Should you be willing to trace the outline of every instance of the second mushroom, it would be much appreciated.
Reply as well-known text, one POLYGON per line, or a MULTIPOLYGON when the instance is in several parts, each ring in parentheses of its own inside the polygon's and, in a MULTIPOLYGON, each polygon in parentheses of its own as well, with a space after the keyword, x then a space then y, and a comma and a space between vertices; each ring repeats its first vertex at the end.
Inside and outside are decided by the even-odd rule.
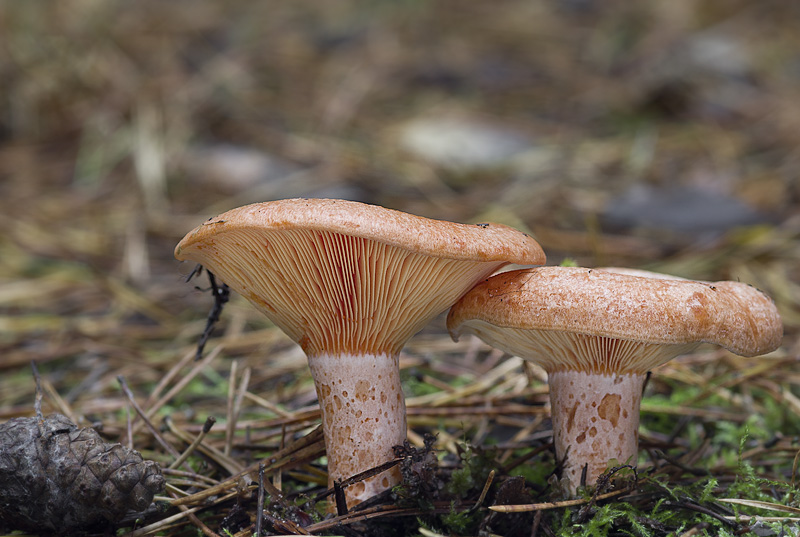
MULTIPOLYGON (((497 224, 466 225, 428 219, 380 207, 342 200, 290 199, 251 205, 235 209, 207 221, 187 235, 174 250, 177 259, 197 261, 248 300, 302 347, 307 355, 320 406, 328 460, 329 485, 380 465, 394 458, 392 448, 406 439, 406 415, 399 374, 399 352, 407 340, 435 316, 448 308, 473 285, 506 264, 539 265, 546 259, 537 242, 522 232, 497 224)), ((387 471, 345 489, 349 507, 398 483, 399 471, 387 471)))
POLYGON ((645 373, 704 342, 720 345, 739 355, 754 356, 775 350, 780 344, 783 329, 777 309, 769 296, 746 284, 728 281, 712 283, 688 280, 642 271, 561 267, 540 267, 497 274, 476 286, 451 308, 446 322, 453 338, 472 333, 499 349, 541 365, 547 372, 550 391, 554 446, 568 493, 574 495, 582 484, 592 485, 612 460, 637 465, 639 411, 645 373))

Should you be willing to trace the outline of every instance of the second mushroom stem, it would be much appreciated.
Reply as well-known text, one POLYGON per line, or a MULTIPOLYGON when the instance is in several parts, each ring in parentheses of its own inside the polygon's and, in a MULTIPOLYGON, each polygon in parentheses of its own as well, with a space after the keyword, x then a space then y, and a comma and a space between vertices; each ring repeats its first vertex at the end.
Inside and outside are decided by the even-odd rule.
POLYGON ((592 486, 601 474, 605 472, 611 460, 636 465, 638 450, 638 439, 639 411, 645 374, 607 374, 570 371, 557 371, 549 374, 549 381, 555 451, 558 459, 563 462, 562 476, 568 480, 570 492, 574 495, 581 483, 583 466, 587 465, 585 484, 592 486))
MULTIPOLYGON (((321 354, 309 357, 309 364, 315 384, 320 406, 328 459, 329 487, 336 481, 343 480, 393 459, 393 446, 402 444, 406 436, 406 414, 399 373, 398 356, 384 354, 378 355, 340 355, 321 354)), ((348 487, 345 492, 349 507, 399 483, 398 469, 394 468, 348 487)))

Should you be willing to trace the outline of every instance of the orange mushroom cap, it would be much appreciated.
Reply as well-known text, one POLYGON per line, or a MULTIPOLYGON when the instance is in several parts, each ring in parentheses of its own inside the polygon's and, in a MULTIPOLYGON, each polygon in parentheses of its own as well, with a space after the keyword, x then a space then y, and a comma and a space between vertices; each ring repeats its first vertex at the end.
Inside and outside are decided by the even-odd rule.
POLYGON ((234 209, 209 220, 186 235, 174 250, 176 258, 201 263, 275 322, 309 354, 346 352, 361 353, 397 353, 407 339, 477 282, 508 262, 529 265, 544 263, 545 256, 537 242, 524 233, 500 224, 468 225, 429 219, 377 206, 350 201, 323 199, 288 199, 250 205, 234 209))
MULTIPOLYGON (((399 375, 398 358, 401 347, 434 316, 443 311, 479 281, 508 263, 543 264, 546 257, 534 239, 518 231, 498 224, 467 225, 428 219, 376 206, 342 200, 290 199, 250 205, 226 212, 191 231, 176 247, 175 257, 201 263, 235 291, 246 298, 303 348, 307 354, 321 409, 328 459, 329 483, 345 479, 392 459, 392 446, 402 443, 406 435, 405 407, 399 375)), ((399 482, 397 467, 349 487, 344 494, 351 505, 399 482)))
POLYGON ((721 345, 738 354, 752 356, 768 352, 780 346, 783 324, 771 299, 753 287, 737 282, 700 282, 629 269, 596 269, 561 267, 540 267, 501 273, 482 282, 465 294, 450 310, 446 323, 454 340, 464 333, 474 333, 492 346, 541 365, 548 372, 555 453, 562 465, 562 477, 567 494, 575 495, 584 475, 589 486, 604 472, 610 460, 636 465, 638 446, 637 434, 642 387, 647 371, 704 342, 721 345))
POLYGON ((753 356, 772 351, 780 345, 783 331, 781 320, 773 301, 757 288, 738 282, 703 282, 626 269, 593 269, 570 267, 537 267, 498 274, 476 285, 448 312, 447 325, 454 340, 463 333, 472 332, 501 349, 542 363, 547 370, 565 369, 628 372, 646 371, 702 342, 720 345, 739 355, 753 356))

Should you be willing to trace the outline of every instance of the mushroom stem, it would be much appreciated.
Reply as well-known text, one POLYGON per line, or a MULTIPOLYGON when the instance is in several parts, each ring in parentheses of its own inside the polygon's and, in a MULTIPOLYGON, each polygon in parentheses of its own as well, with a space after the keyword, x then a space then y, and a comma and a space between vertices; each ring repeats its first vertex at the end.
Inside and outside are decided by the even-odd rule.
POLYGON ((634 373, 624 374, 606 374, 566 370, 549 373, 549 382, 555 451, 558 461, 563 461, 562 478, 567 478, 570 494, 575 495, 582 479, 583 467, 587 465, 585 483, 591 487, 607 469, 609 461, 615 460, 622 464, 636 465, 638 454, 638 432, 640 403, 645 374, 634 373))
MULTIPOLYGON (((389 354, 323 354, 309 355, 309 364, 319 400, 328 461, 328 476, 329 488, 336 481, 340 481, 394 459, 392 446, 403 444, 407 432, 405 406, 399 375, 399 356, 389 354)), ((345 488, 348 508, 399 483, 400 479, 399 471, 397 467, 345 488)))

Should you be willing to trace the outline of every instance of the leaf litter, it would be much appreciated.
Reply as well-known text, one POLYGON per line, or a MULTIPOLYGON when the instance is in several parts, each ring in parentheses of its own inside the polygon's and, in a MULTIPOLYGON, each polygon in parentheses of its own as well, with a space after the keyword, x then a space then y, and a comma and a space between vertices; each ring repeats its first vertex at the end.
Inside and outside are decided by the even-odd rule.
POLYGON ((168 486, 142 518, 113 525, 124 535, 253 535, 258 522, 264 534, 375 535, 644 535, 780 535, 797 531, 800 388, 798 368, 800 304, 796 79, 789 65, 797 60, 797 8, 789 3, 706 2, 701 5, 562 2, 331 4, 195 3, 190 11, 171 3, 145 8, 74 0, 57 4, 18 3, 0 7, 0 64, 6 93, 0 118, 0 419, 33 417, 36 392, 29 363, 41 369, 43 412, 58 413, 161 464, 168 486), (396 454, 405 478, 403 486, 347 513, 326 516, 327 478, 316 397, 302 351, 238 296, 231 296, 199 362, 194 359, 214 298, 183 281, 191 269, 172 260, 172 248, 186 231, 223 209, 264 198, 295 196, 344 196, 436 218, 468 222, 503 221, 533 233, 555 265, 568 256, 582 266, 631 266, 707 280, 740 279, 772 295, 786 323, 783 347, 768 356, 746 360, 707 346, 653 371, 643 398, 640 459, 635 473, 622 468, 573 506, 554 495, 557 464, 550 445, 547 388, 542 371, 473 340, 451 342, 440 318, 409 342, 400 359, 409 408, 409 443, 396 454), (401 150, 399 125, 428 115, 460 117, 477 130, 485 119, 534 141, 535 146, 491 167, 450 169, 401 150), (752 207, 769 221, 705 234, 605 220, 605 210, 638 184, 643 192, 702 192, 752 207), (265 172, 263 182, 229 186, 217 165, 212 180, 181 160, 201 149, 234 145, 287 163, 288 181, 265 172), (259 494, 265 498, 263 520, 256 517, 259 494))

